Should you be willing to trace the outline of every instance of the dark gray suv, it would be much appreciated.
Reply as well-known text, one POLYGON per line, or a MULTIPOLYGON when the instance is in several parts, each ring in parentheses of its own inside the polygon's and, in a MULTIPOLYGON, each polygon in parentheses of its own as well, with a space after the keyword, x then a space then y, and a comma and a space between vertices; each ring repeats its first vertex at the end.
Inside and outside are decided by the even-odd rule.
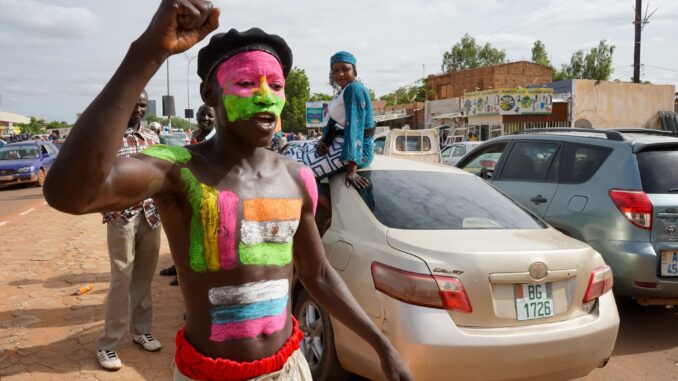
POLYGON ((601 254, 613 270, 615 295, 635 297, 641 305, 678 305, 678 138, 667 136, 658 131, 632 129, 614 130, 543 129, 493 139, 480 146, 460 161, 456 166, 485 178, 496 187, 512 197, 557 229, 590 245, 601 254))

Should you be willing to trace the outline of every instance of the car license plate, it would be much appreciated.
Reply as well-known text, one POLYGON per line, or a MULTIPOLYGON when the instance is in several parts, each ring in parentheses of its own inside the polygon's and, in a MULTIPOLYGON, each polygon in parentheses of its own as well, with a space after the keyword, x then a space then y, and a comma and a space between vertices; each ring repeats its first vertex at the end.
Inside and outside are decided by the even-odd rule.
POLYGON ((661 251, 661 276, 678 276, 678 251, 661 251))
POLYGON ((4 181, 13 180, 14 178, 14 176, 12 175, 9 175, 5 176, 0 176, 0 181, 4 181))
POLYGON ((553 300, 551 283, 539 283, 537 284, 518 284, 514 285, 514 289, 517 321, 530 320, 555 316, 555 308, 553 300))

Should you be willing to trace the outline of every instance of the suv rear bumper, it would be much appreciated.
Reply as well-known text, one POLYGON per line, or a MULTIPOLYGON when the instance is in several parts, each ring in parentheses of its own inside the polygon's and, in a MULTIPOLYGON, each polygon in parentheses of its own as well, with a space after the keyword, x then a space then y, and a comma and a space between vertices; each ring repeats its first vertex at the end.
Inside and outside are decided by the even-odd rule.
POLYGON ((604 260, 613 269, 615 295, 622 296, 663 298, 678 298, 678 277, 660 277, 660 257, 652 245, 648 242, 626 241, 588 241, 590 245, 603 256, 604 260), (636 282, 648 284, 656 284, 656 288, 639 287, 636 282))

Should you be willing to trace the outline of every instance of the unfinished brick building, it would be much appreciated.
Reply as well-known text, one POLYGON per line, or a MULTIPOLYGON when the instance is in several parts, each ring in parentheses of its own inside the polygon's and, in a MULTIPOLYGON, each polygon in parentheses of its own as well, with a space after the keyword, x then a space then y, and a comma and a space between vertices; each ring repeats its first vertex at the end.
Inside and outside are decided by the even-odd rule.
POLYGON ((550 83, 553 79, 553 72, 551 68, 528 61, 519 61, 497 65, 463 70, 451 73, 430 76, 426 79, 427 93, 427 100, 435 100, 461 97, 467 92, 504 88, 526 87, 540 83, 550 83))

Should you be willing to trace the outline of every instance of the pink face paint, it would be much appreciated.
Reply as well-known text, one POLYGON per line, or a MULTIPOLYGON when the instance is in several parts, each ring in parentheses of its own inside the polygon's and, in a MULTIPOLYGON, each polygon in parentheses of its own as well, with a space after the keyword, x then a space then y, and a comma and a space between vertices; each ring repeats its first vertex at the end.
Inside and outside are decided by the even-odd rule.
POLYGON ((210 341, 221 342, 228 340, 235 340, 240 339, 255 338, 261 335, 270 335, 283 329, 287 320, 288 313, 286 309, 281 313, 274 316, 268 316, 256 319, 232 323, 220 324, 212 324, 210 341))
POLYGON ((219 193, 217 201, 219 212, 219 227, 217 235, 217 242, 219 251, 221 270, 230 270, 236 267, 237 263, 237 244, 236 239, 239 197, 233 192, 224 191, 219 193))
POLYGON ((316 180, 314 175, 312 171, 309 167, 302 166, 299 171, 299 175, 302 179, 306 187, 308 193, 312 200, 313 206, 313 211, 315 215, 317 206, 318 196, 318 192, 316 180))
POLYGON ((221 63, 217 70, 217 80, 223 90, 223 95, 233 95, 244 98, 250 97, 258 94, 263 96, 262 91, 270 91, 270 94, 285 98, 284 90, 285 80, 281 66, 277 59, 269 53, 261 51, 253 51, 238 54, 221 63))

